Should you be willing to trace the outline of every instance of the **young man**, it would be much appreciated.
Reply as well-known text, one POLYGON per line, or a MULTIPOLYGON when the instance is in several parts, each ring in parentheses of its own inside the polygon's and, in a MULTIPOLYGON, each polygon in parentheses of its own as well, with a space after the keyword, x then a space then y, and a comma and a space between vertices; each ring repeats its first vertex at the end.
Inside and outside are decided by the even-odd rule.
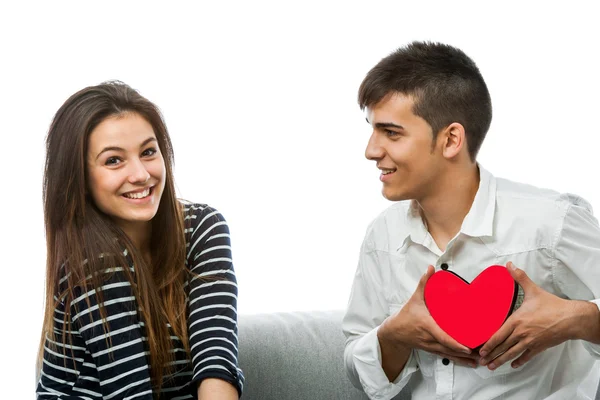
POLYGON ((600 229, 588 203, 581 198, 495 178, 475 161, 491 121, 492 109, 488 89, 475 63, 458 49, 443 44, 414 42, 383 59, 369 72, 359 88, 359 103, 373 129, 365 154, 381 171, 384 198, 396 202, 373 221, 366 232, 343 326, 346 337, 345 364, 350 379, 373 399, 391 399, 407 386, 412 399, 566 399, 593 398, 600 373, 600 289, 600 229), (426 281, 438 269, 449 269, 470 282, 489 265, 505 265, 524 292, 524 301, 491 339, 476 352, 458 343, 437 326, 425 306, 423 291, 426 281))

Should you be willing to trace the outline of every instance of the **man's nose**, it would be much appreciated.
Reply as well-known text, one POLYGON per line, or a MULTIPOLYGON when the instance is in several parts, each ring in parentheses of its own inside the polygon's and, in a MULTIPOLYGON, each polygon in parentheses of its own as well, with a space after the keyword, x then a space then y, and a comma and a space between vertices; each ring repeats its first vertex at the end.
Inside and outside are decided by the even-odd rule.
POLYGON ((382 147, 379 142, 375 131, 374 130, 368 142, 365 152, 365 157, 370 160, 376 161, 383 158, 384 152, 382 147))

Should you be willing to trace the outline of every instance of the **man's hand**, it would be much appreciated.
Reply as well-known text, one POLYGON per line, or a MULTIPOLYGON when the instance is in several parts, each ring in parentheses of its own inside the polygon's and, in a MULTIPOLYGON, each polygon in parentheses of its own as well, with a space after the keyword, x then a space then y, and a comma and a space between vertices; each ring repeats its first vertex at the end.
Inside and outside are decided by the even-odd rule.
POLYGON ((476 360, 480 357, 476 354, 472 354, 469 348, 462 345, 455 340, 442 330, 432 318, 426 306, 424 299, 424 288, 427 281, 434 273, 434 267, 430 265, 421 279, 415 292, 401 310, 395 315, 385 320, 378 332, 379 343, 385 343, 389 346, 423 350, 451 360, 456 364, 477 367, 476 360))
POLYGON ((520 308, 515 311, 502 326, 483 346, 479 352, 481 356, 480 365, 487 365, 490 370, 494 370, 510 360, 520 355, 511 365, 516 368, 524 364, 536 355, 549 348, 560 344, 568 340, 577 338, 577 328, 580 323, 580 303, 586 303, 562 299, 544 290, 538 286, 528 277, 524 271, 517 268, 509 261, 507 268, 514 280, 524 289, 524 300, 520 308))

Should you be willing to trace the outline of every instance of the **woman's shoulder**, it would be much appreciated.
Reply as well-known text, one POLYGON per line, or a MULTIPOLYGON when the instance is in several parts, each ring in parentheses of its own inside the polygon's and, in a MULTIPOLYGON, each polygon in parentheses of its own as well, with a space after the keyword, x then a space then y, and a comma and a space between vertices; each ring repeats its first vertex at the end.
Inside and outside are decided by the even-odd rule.
POLYGON ((184 216, 184 221, 186 229, 186 233, 198 232, 199 230, 203 231, 208 229, 216 224, 223 226, 227 229, 227 223, 221 212, 214 207, 204 203, 199 203, 181 200, 179 200, 182 205, 184 216))
POLYGON ((183 206, 184 214, 184 220, 187 252, 187 256, 191 257, 195 260, 200 254, 207 250, 207 246, 216 245, 229 248, 230 245, 229 240, 230 234, 228 225, 221 213, 215 208, 203 203, 184 202, 180 200, 183 206))
POLYGON ((204 203, 191 202, 187 200, 181 200, 180 198, 179 202, 181 203, 183 209, 185 220, 189 219, 196 220, 199 218, 214 217, 224 221, 224 218, 220 212, 214 207, 204 203))

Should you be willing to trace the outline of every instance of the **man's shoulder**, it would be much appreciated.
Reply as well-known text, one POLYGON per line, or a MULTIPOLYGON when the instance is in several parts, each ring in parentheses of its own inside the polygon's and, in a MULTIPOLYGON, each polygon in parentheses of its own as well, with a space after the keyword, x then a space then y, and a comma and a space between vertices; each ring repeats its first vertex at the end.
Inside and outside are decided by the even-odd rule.
POLYGON ((398 224, 405 225, 406 216, 410 209, 411 205, 411 200, 401 201, 395 202, 379 213, 372 221, 369 228, 380 228, 386 225, 393 224, 398 224))
POLYGON ((574 206, 583 208, 590 213, 592 213, 592 206, 587 200, 576 194, 564 192, 560 192, 552 189, 540 187, 529 184, 502 178, 496 178, 496 192, 497 204, 500 208, 504 206, 512 209, 514 206, 514 211, 518 210, 543 214, 555 212, 563 215, 568 208, 574 206))
POLYGON ((411 200, 406 200, 393 203, 377 215, 368 226, 366 236, 366 241, 373 247, 383 247, 387 248, 391 245, 398 245, 409 235, 409 231, 407 223, 407 215, 410 210, 411 204, 411 200))

